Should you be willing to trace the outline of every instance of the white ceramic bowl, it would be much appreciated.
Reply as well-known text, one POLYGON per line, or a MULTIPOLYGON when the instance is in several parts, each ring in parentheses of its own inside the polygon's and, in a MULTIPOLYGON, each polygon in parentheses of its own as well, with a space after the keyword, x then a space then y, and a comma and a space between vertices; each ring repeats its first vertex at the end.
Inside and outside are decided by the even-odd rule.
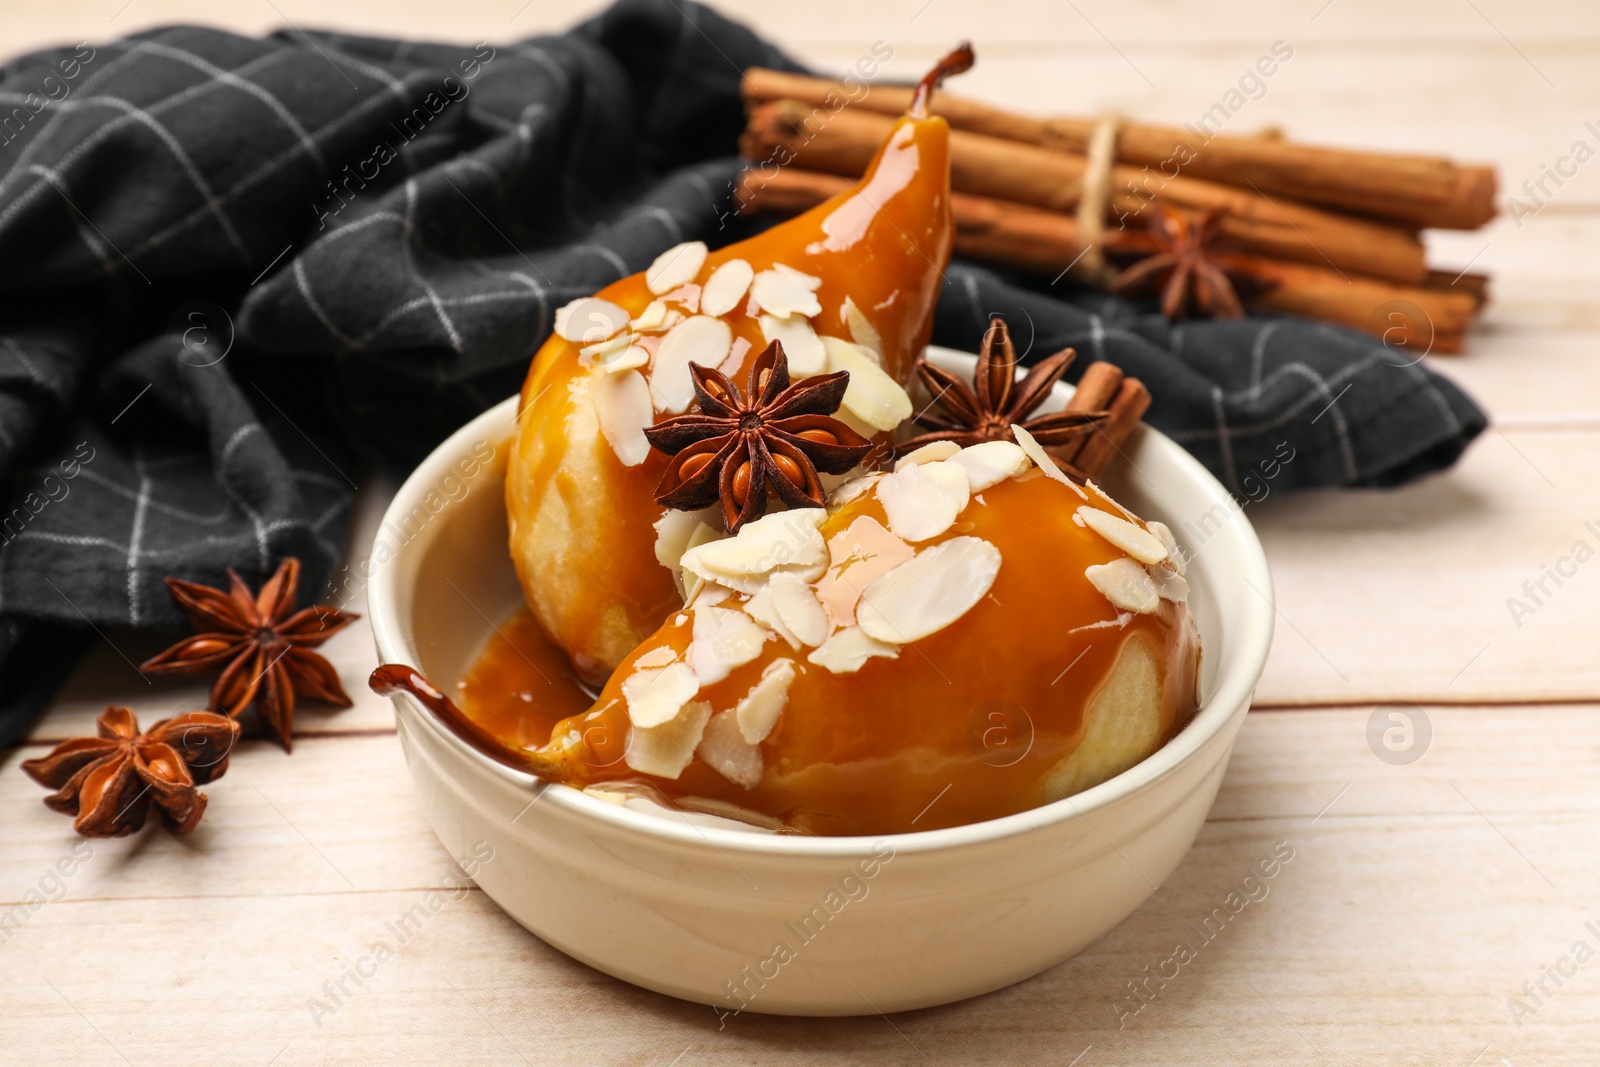
MULTIPOLYGON (((451 855, 466 856, 486 840, 495 854, 475 875, 484 892, 530 931, 575 958, 628 982, 723 1010, 805 1015, 843 1015, 916 1009, 985 993, 1034 975, 1074 955, 1132 913, 1179 864, 1208 814, 1267 653, 1274 625, 1269 571, 1254 531, 1220 484, 1172 440, 1141 426, 1106 487, 1137 514, 1166 522, 1189 553, 1190 602, 1203 642, 1200 712, 1174 740, 1134 768, 1072 798, 1004 818, 954 828, 875 838, 777 836, 708 824, 675 813, 620 807, 566 786, 550 786, 484 758, 409 697, 395 698, 399 735, 427 818, 451 855)), ((375 545, 369 600, 379 659, 413 666, 450 693, 496 623, 522 604, 508 554, 503 482, 516 398, 483 414, 443 443, 407 480, 390 508, 375 545)), ((974 357, 932 349, 934 361, 970 375, 974 357)), ((1052 408, 1070 394, 1060 386, 1052 408)))

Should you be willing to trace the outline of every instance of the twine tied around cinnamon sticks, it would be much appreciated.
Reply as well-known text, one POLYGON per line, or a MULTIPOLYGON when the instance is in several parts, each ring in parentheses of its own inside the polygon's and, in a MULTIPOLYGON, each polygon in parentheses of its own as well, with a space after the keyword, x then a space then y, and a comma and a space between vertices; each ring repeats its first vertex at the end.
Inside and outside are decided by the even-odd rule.
POLYGON ((1106 258, 1104 252, 1106 230, 1105 221, 1110 202, 1117 141, 1123 121, 1119 115, 1107 113, 1098 120, 1089 139, 1085 170, 1075 215, 1083 249, 1076 269, 1085 280, 1102 288, 1109 286, 1117 271, 1106 258))

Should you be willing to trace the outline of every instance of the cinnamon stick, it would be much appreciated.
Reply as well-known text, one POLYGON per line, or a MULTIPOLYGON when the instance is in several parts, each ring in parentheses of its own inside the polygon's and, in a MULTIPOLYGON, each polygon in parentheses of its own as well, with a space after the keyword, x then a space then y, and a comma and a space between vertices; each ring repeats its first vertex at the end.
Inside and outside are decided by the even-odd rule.
MULTIPOLYGON (((1117 412, 1111 409, 1124 379, 1123 372, 1113 364, 1098 359, 1086 367, 1072 396, 1063 409, 1068 412, 1086 412, 1106 410, 1111 414, 1096 427, 1096 433, 1105 431, 1111 423, 1117 419, 1117 412)), ((1066 462, 1074 464, 1083 473, 1093 476, 1095 472, 1087 470, 1077 460, 1089 436, 1072 439, 1052 449, 1052 453, 1066 462)))
POLYGON ((1425 288, 1441 291, 1458 291, 1467 293, 1475 299, 1480 307, 1488 302, 1490 278, 1488 274, 1431 270, 1423 284, 1425 288))
POLYGON ((1123 377, 1109 406, 1109 416, 1095 426, 1095 432, 1086 437, 1073 462, 1078 469, 1090 478, 1100 478, 1114 459, 1122 455, 1121 447, 1150 406, 1151 396, 1148 390, 1138 378, 1123 377))
POLYGON ((1481 304, 1470 291, 1398 286, 1353 275, 1343 277, 1294 263, 1262 261, 1257 266, 1275 276, 1275 287, 1248 298, 1251 305, 1350 326, 1377 336, 1392 348, 1414 352, 1460 353, 1465 332, 1481 304))
MULTIPOLYGON (((1396 343, 1440 353, 1460 352, 1465 330, 1487 292, 1468 275, 1452 287, 1444 276, 1420 286, 1397 285, 1377 279, 1263 257, 1250 257, 1246 263, 1276 281, 1273 289, 1247 297, 1248 304, 1349 326, 1396 343)), ((1058 278, 1083 252, 1074 219, 1053 212, 967 194, 953 194, 952 209, 956 225, 955 249, 964 256, 1058 278)), ((741 213, 770 210, 796 214, 854 186, 850 179, 787 167, 770 174, 754 169, 744 172, 735 189, 741 213)))
MULTIPOLYGON (((1460 166, 1444 158, 1314 147, 1271 137, 1236 136, 1213 132, 1202 125, 1183 128, 1131 123, 1121 126, 1116 147, 1117 160, 1160 171, 1241 186, 1253 185, 1266 194, 1392 219, 1418 227, 1476 229, 1495 217, 1496 175, 1490 166, 1460 166)), ((944 116, 955 129, 1083 155, 1097 121, 1084 118, 1039 118, 1022 115, 942 92, 932 100, 932 113, 944 116)), ((741 88, 748 106, 788 98, 816 107, 848 106, 887 115, 901 114, 910 98, 909 87, 848 85, 830 80, 753 67, 745 73, 741 88)))
MULTIPOLYGON (((1310 203, 1406 222, 1414 226, 1476 230, 1495 216, 1495 175, 1492 166, 1461 166, 1442 158, 1316 147, 1282 140, 1213 133, 1205 128, 1128 124, 1119 131, 1117 158, 1133 163, 1237 185, 1254 185, 1267 192, 1310 203)), ((1047 147, 1083 153, 1096 120, 1079 118, 1047 119, 1047 147)))
MULTIPOLYGON (((1419 283, 1427 274, 1424 248, 1414 234, 1387 224, 1356 219, 1221 184, 1181 176, 1168 179, 1124 165, 1113 166, 1113 190, 1107 222, 1136 226, 1157 198, 1194 211, 1226 206, 1229 213, 1222 230, 1230 241, 1260 254, 1335 267, 1396 281, 1419 283)), ((744 157, 848 176, 860 175, 894 124, 888 117, 859 110, 831 113, 787 99, 760 105, 751 112, 739 146, 744 157)), ((951 181, 958 191, 1070 213, 1078 202, 1087 165, 1083 157, 980 134, 956 131, 951 136, 951 181)))

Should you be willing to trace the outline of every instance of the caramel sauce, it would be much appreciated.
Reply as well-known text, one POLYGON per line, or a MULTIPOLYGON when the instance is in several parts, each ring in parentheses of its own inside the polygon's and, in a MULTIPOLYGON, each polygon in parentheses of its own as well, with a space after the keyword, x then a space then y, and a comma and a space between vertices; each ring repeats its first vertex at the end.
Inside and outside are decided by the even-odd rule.
MULTIPOLYGON (((530 606, 556 642, 571 653, 581 676, 597 684, 679 604, 672 576, 654 558, 654 523, 665 510, 652 499, 667 460, 655 451, 640 466, 624 467, 598 432, 591 396, 597 372, 580 364, 575 345, 553 334, 536 355, 521 395, 521 412, 506 483, 512 554, 530 606)), ((702 277, 730 259, 745 258, 758 273, 780 263, 823 279, 816 295, 823 312, 811 322, 818 334, 851 337, 841 310, 848 295, 881 336, 885 369, 904 384, 931 333, 932 313, 953 239, 948 190, 948 129, 943 119, 901 119, 858 188, 755 237, 709 254, 702 277)), ((686 315, 698 311, 699 286, 691 284, 657 298, 641 273, 621 280, 595 294, 637 316, 656 298, 686 315)), ((733 352, 718 369, 742 384, 749 361, 767 345, 748 296, 745 305, 722 317, 734 334, 733 352)), ((640 343, 653 353, 663 335, 647 335, 640 343)))
MULTIPOLYGON (((1162 667, 1161 740, 1169 740, 1194 712, 1198 645, 1185 605, 1164 601, 1154 614, 1122 614, 1081 577, 1084 567, 1120 558, 1120 551, 1072 518, 1082 499, 1036 470, 980 493, 954 527, 920 547, 968 534, 998 546, 1003 562, 989 594, 946 629, 902 647, 897 659, 872 658, 857 673, 833 675, 774 637, 759 657, 698 694, 718 711, 734 707, 775 657, 792 658, 798 672, 776 728, 762 744, 766 776, 750 791, 725 779, 697 757, 677 780, 645 779, 623 761, 629 724, 620 686, 634 660, 665 644, 682 653, 690 645, 693 609, 682 610, 626 659, 590 710, 587 696, 572 673, 557 675, 560 653, 526 613, 500 629, 460 687, 465 713, 504 741, 521 747, 554 741, 545 751, 563 753, 572 785, 645 780, 670 799, 712 798, 777 818, 791 831, 841 836, 943 828, 1003 816, 1058 799, 1045 785, 1049 772, 1076 749, 1083 735, 1084 711, 1129 641, 1148 641, 1162 667)), ((880 504, 870 492, 830 515, 821 532, 829 539, 863 515, 887 523, 880 504)), ((1107 498, 1090 489, 1091 505, 1120 515, 1107 498)))
POLYGON ((564 653, 545 633, 529 611, 524 608, 502 623, 465 676, 457 684, 457 702, 466 715, 503 743, 517 748, 538 747, 547 743, 557 722, 588 710, 594 702, 594 692, 585 686, 564 653))

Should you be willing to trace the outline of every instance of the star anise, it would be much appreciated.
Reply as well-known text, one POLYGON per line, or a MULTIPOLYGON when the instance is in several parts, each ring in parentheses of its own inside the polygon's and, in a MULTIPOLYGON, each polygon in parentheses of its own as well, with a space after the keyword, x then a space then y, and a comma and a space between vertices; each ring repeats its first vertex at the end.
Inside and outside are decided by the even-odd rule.
POLYGON ((198 632, 142 664, 141 670, 152 673, 203 674, 222 668, 210 694, 210 709, 234 718, 253 705, 269 730, 290 750, 296 695, 343 707, 352 706, 333 667, 321 656, 311 651, 360 616, 318 604, 294 613, 300 564, 297 559, 288 556, 255 596, 231 568, 227 592, 175 578, 166 579, 171 596, 198 632))
POLYGON ((706 507, 720 498, 725 524, 730 534, 765 513, 769 485, 788 505, 822 507, 826 501, 818 473, 841 474, 856 465, 873 447, 873 443, 830 415, 840 407, 848 382, 848 371, 815 376, 791 385, 787 359, 780 342, 774 341, 756 358, 749 373, 747 394, 719 371, 691 363, 689 367, 700 412, 679 416, 644 429, 651 446, 672 457, 654 498, 667 507, 686 511, 706 507))
POLYGON ((1245 315, 1236 284, 1254 292, 1271 286, 1272 281, 1247 257, 1225 251, 1218 237, 1227 210, 1224 206, 1208 209, 1198 221, 1162 202, 1151 216, 1148 232, 1134 231, 1120 235, 1108 250, 1114 255, 1134 254, 1142 257, 1119 273, 1110 283, 1113 294, 1130 299, 1161 292, 1161 313, 1170 320, 1181 320, 1193 312, 1215 319, 1239 319, 1245 315))
POLYGON ((1059 445, 1091 432, 1095 424, 1106 417, 1107 411, 1062 412, 1030 418, 1029 414, 1042 404, 1077 353, 1069 347, 1033 365, 1020 383, 1016 381, 1017 354, 1004 319, 996 316, 985 333, 974 374, 974 389, 953 374, 921 359, 914 368, 944 415, 922 413, 914 421, 931 431, 897 443, 896 452, 903 454, 935 441, 952 441, 963 447, 986 441, 1014 439, 1010 427, 1020 424, 1044 447, 1059 445))
POLYGON ((160 722, 141 735, 135 715, 126 707, 108 706, 98 719, 98 736, 76 738, 61 743, 47 756, 22 762, 22 770, 42 785, 57 791, 43 800, 54 811, 75 816, 74 829, 85 837, 117 837, 137 831, 143 826, 152 803, 174 833, 188 833, 201 820, 208 798, 195 788, 222 776, 241 728, 231 718, 206 712, 191 712, 160 722))

